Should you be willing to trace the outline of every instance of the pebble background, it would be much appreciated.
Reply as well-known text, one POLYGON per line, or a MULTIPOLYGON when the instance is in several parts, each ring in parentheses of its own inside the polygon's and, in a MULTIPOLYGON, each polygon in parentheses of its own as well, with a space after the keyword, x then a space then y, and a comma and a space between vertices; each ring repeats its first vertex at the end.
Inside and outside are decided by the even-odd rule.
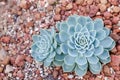
POLYGON ((0 80, 120 80, 120 0, 0 0, 0 80), (66 19, 69 15, 73 15, 71 14, 88 15, 93 19, 98 18, 102 18, 104 21, 105 27, 107 27, 113 31, 110 35, 116 42, 116 47, 112 50, 110 54, 111 56, 111 61, 108 65, 103 65, 103 68, 100 74, 96 75, 91 74, 88 70, 88 72, 85 76, 81 77, 76 76, 74 72, 70 73, 63 73, 61 67, 43 67, 41 63, 37 62, 36 63, 30 55, 30 47, 32 43, 32 41, 31 36, 34 34, 38 34, 41 27, 42 28, 48 28, 55 25, 57 21, 61 21, 66 19))

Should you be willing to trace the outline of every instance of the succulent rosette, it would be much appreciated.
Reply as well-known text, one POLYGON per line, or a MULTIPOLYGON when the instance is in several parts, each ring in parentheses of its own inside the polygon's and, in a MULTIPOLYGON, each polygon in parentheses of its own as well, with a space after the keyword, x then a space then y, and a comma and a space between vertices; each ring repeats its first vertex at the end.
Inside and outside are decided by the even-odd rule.
POLYGON ((44 66, 50 66, 52 63, 56 54, 55 50, 57 46, 57 42, 55 40, 54 35, 55 37, 55 32, 54 28, 50 28, 52 29, 42 29, 40 30, 40 34, 38 35, 34 35, 32 36, 33 42, 31 49, 32 51, 31 56, 32 54, 32 56, 36 61, 43 62, 44 66))
POLYGON ((66 54, 63 59, 62 67, 64 72, 68 72, 75 71, 76 74, 80 76, 84 76, 86 73, 88 69, 94 74, 99 74, 102 68, 102 64, 105 64, 110 62, 111 61, 109 53, 110 50, 114 48, 115 44, 115 41, 109 36, 110 32, 110 31, 108 28, 104 27, 104 23, 103 23, 102 19, 96 18, 98 19, 93 20, 89 17, 74 15, 71 16, 70 15, 66 21, 58 22, 56 26, 59 32, 56 36, 56 39, 57 41, 60 45, 60 50, 62 54, 66 54))

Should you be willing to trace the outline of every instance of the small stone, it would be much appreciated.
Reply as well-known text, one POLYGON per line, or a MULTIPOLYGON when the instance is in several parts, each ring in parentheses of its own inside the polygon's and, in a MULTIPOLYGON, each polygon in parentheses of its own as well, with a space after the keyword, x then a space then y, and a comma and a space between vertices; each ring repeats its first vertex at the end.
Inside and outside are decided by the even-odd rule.
POLYGON ((105 27, 109 29, 112 29, 112 25, 106 25, 105 27))
POLYGON ((62 68, 59 66, 58 66, 54 69, 58 71, 62 68))
POLYGON ((53 6, 47 6, 47 10, 48 12, 53 10, 53 6))
POLYGON ((18 16, 22 15, 22 11, 17 11, 17 15, 20 15, 18 16))
POLYGON ((10 62, 13 66, 15 63, 15 57, 10 57, 10 62))
POLYGON ((30 63, 34 62, 33 61, 32 57, 28 56, 24 59, 28 62, 30 63))
POLYGON ((25 56, 23 55, 19 55, 16 57, 15 64, 18 64, 19 62, 24 60, 25 58, 25 56))
POLYGON ((62 75, 65 80, 68 80, 68 75, 69 74, 65 73, 63 74, 62 75))
POLYGON ((19 6, 24 9, 26 9, 30 8, 31 4, 25 0, 21 0, 19 6))
POLYGON ((106 7, 107 9, 106 5, 102 4, 99 4, 100 11, 102 12, 106 11, 106 7))
POLYGON ((117 50, 120 51, 120 45, 117 45, 117 50))
POLYGON ((20 67, 23 66, 24 66, 25 62, 26 61, 22 61, 16 64, 16 65, 20 67))
POLYGON ((7 55, 4 60, 1 62, 0 63, 0 64, 7 65, 9 63, 10 59, 9 55, 8 57, 7 55))
POLYGON ((119 20, 117 26, 120 27, 120 22, 119 20))
POLYGON ((39 12, 35 12, 34 15, 34 16, 37 20, 41 18, 41 16, 39 12))
POLYGON ((103 68, 103 73, 104 71, 105 76, 110 76, 111 74, 110 69, 106 64, 103 68))
POLYGON ((119 55, 120 55, 120 51, 119 51, 114 54, 119 55))
POLYGON ((54 17, 54 20, 58 21, 61 20, 61 15, 60 14, 56 14, 54 17))
POLYGON ((55 13, 58 14, 60 13, 61 9, 60 7, 56 7, 55 9, 55 13))
POLYGON ((111 62, 110 63, 113 69, 117 71, 119 71, 120 69, 119 67, 120 63, 120 55, 111 55, 111 62))
POLYGON ((3 47, 1 43, 0 42, 0 51, 3 47))
POLYGON ((84 0, 75 0, 75 3, 78 5, 83 4, 84 0))
POLYGON ((117 41, 120 46, 120 39, 117 41))
POLYGON ((20 69, 17 73, 17 77, 20 77, 18 78, 23 79, 24 77, 24 75, 22 71, 20 69))
MULTIPOLYGON (((120 29, 119 28, 113 29, 113 33, 118 34, 120 36, 119 32, 120 32, 120 29)), ((114 28, 114 27, 113 27, 114 28)))
POLYGON ((73 8, 73 4, 71 3, 70 3, 66 6, 66 10, 71 10, 73 8))
POLYGON ((110 20, 109 20, 104 20, 105 25, 110 25, 111 27, 112 23, 110 20))
POLYGON ((58 71, 54 70, 53 73, 53 77, 56 78, 57 78, 58 74, 58 71))
POLYGON ((116 13, 120 12, 120 7, 116 6, 113 7, 113 12, 117 12, 116 13))
POLYGON ((10 41, 10 36, 3 36, 2 38, 1 36, 1 41, 5 43, 9 43, 10 41))
POLYGON ((72 75, 68 75, 68 78, 71 79, 75 76, 72 75))
POLYGON ((43 80, 43 78, 39 76, 38 75, 37 80, 43 80))
POLYGON ((103 4, 107 4, 109 2, 106 0, 100 0, 100 3, 103 4))
POLYGON ((15 72, 13 72, 13 77, 16 77, 17 75, 17 73, 15 72))
POLYGON ((34 22, 32 21, 26 23, 26 27, 33 27, 34 26, 34 22))
POLYGON ((87 2, 87 4, 91 5, 93 2, 93 0, 86 0, 87 2))
POLYGON ((116 24, 117 24, 120 19, 120 18, 116 16, 117 17, 113 17, 112 22, 116 24))
POLYGON ((104 12, 104 14, 103 14, 106 19, 108 19, 113 15, 109 12, 104 12))
POLYGON ((118 34, 112 33, 109 35, 117 42, 119 39, 120 41, 120 36, 118 34))
POLYGON ((119 0, 108 0, 111 4, 116 5, 117 5, 119 0))
POLYGON ((35 72, 38 76, 40 74, 40 70, 37 69, 35 72))
POLYGON ((46 13, 44 12, 42 12, 40 13, 41 17, 47 16, 46 15, 46 13))
POLYGON ((47 0, 50 5, 52 5, 56 3, 56 0, 47 0))
POLYGON ((95 80, 102 80, 102 78, 96 77, 95 80))
POLYGON ((111 52, 115 54, 116 52, 117 54, 117 50, 115 46, 111 51, 111 52))
POLYGON ((4 48, 1 48, 0 51, 0 60, 2 60, 3 61, 7 55, 6 50, 5 52, 4 48))
POLYGON ((0 67, 0 73, 2 73, 3 69, 3 67, 0 67))
POLYGON ((25 59, 25 55, 18 55, 16 59, 15 60, 15 64, 18 66, 23 66, 25 62, 24 59, 25 59))
POLYGON ((6 65, 5 72, 6 73, 8 73, 14 70, 12 66, 8 65, 6 65))
POLYGON ((90 6, 89 16, 91 17, 95 16, 98 11, 99 8, 97 7, 99 6, 91 5, 90 6))

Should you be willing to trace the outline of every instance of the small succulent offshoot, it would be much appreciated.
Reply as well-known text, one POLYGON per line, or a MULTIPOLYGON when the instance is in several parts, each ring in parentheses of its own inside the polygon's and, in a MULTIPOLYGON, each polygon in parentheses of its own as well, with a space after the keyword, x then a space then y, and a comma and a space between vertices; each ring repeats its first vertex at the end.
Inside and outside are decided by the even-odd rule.
POLYGON ((33 42, 31 49, 32 51, 31 56, 32 54, 32 56, 36 61, 43 62, 44 66, 50 66, 52 63, 56 54, 55 50, 57 46, 56 47, 57 43, 55 40, 54 35, 55 37, 55 32, 54 28, 50 28, 52 29, 41 29, 40 31, 40 35, 34 35, 32 36, 33 42))

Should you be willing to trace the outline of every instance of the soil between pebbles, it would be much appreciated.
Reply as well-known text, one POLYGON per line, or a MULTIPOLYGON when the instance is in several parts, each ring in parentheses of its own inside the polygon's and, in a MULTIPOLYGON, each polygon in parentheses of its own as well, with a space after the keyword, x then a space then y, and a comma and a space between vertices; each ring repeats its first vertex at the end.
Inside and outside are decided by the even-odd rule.
POLYGON ((0 3, 0 80, 120 80, 120 0, 1 0, 0 3), (48 28, 55 25, 56 22, 59 21, 65 20, 68 16, 73 14, 85 15, 89 15, 93 19, 97 18, 101 18, 104 20, 105 26, 106 27, 110 28, 113 32, 109 35, 116 41, 116 46, 110 53, 111 57, 111 61, 109 64, 105 65, 104 66, 100 74, 98 75, 94 75, 89 72, 84 76, 83 77, 79 77, 77 76, 73 73, 63 73, 62 69, 59 67, 46 67, 42 66, 42 64, 38 62, 35 62, 31 56, 30 55, 30 47, 32 43, 32 41, 31 36, 34 34, 38 34, 41 27, 42 28, 48 28))

